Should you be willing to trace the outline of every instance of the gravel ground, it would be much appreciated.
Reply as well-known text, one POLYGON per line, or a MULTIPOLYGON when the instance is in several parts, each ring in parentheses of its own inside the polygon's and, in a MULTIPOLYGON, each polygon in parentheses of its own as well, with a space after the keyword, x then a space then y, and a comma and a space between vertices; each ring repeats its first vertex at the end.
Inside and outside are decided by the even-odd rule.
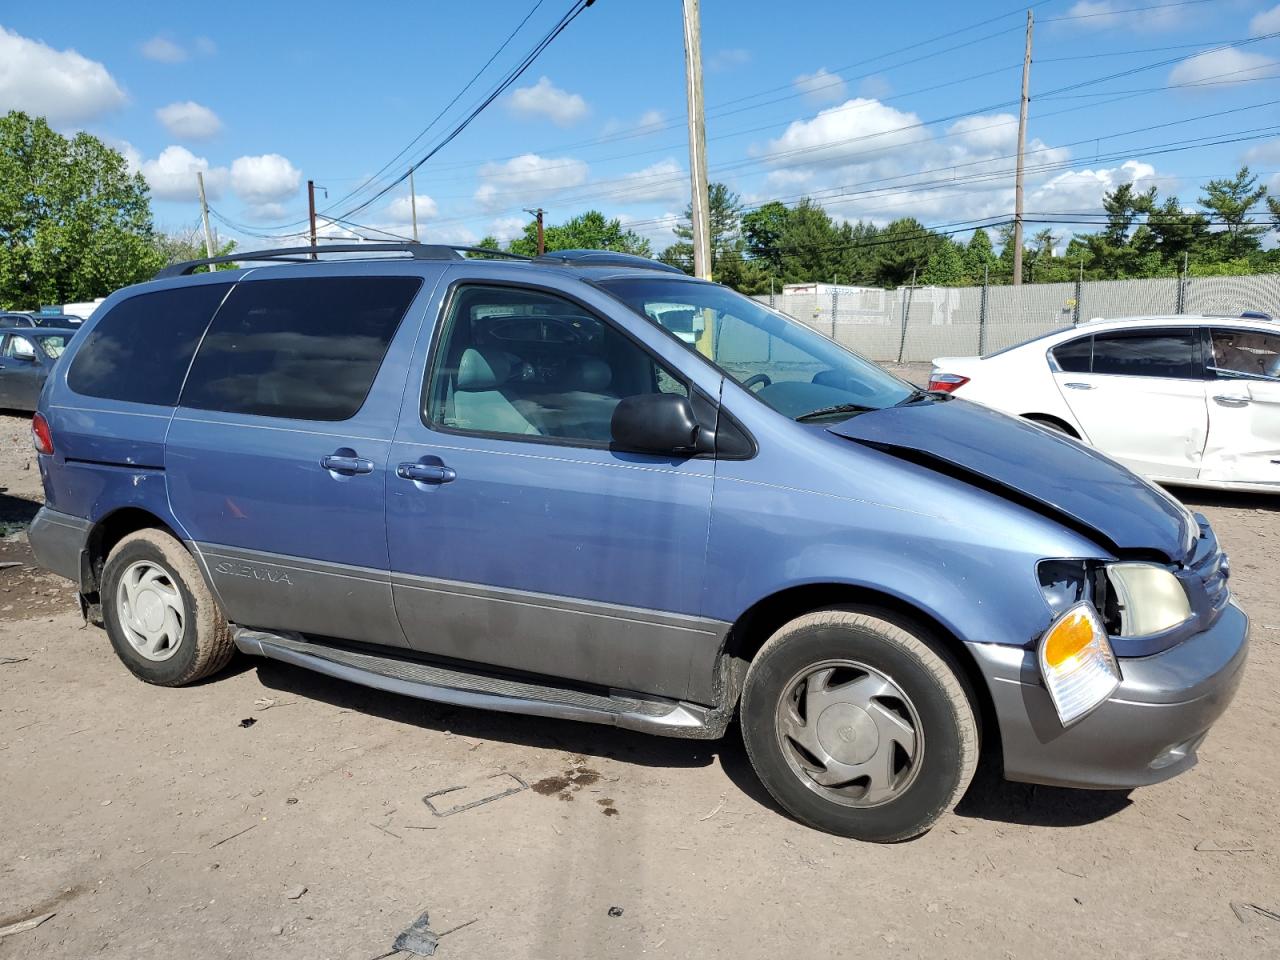
POLYGON ((1209 515, 1232 558, 1236 594, 1255 622, 1250 665, 1237 701, 1206 742, 1198 768, 1169 783, 1125 794, 1006 785, 984 770, 958 810, 920 840, 894 846, 863 845, 808 830, 780 814, 755 782, 738 739, 709 743, 662 740, 600 727, 447 708, 346 685, 283 665, 241 658, 213 681, 179 691, 144 686, 118 664, 101 630, 82 626, 68 584, 31 569, 23 528, 41 497, 24 418, 0 415, 0 558, 28 564, 0 571, 0 892, 0 926, 53 912, 40 927, 0 939, 0 957, 376 958, 425 910, 444 957, 794 957, 874 955, 881 957, 1276 957, 1280 952, 1279 710, 1280 600, 1275 574, 1280 545, 1280 500, 1185 493, 1189 502, 1209 515), (434 817, 423 796, 461 786, 431 802, 459 806, 514 786, 513 774, 532 787, 447 817, 434 817))

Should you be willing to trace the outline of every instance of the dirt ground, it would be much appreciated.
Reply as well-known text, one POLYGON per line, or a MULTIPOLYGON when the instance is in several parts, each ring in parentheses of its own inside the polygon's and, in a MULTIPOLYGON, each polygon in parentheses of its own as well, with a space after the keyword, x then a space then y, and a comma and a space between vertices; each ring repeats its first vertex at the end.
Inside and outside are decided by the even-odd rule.
POLYGON ((347 685, 280 664, 239 657, 225 674, 192 689, 159 689, 136 682, 116 660, 102 631, 82 626, 69 585, 32 569, 23 529, 41 499, 24 417, 0 416, 0 561, 23 562, 0 573, 0 926, 54 912, 42 926, 0 939, 0 958, 375 958, 389 954, 396 936, 427 910, 443 957, 827 957, 873 953, 879 957, 1274 957, 1280 954, 1280 713, 1275 692, 1280 683, 1280 500, 1181 493, 1211 518, 1233 561, 1235 593, 1254 621, 1252 656, 1237 700, 1203 746, 1199 767, 1172 782, 1127 794, 1081 792, 1001 783, 984 769, 958 810, 917 841, 893 846, 867 845, 819 834, 782 816, 757 784, 735 735, 715 744, 664 740, 600 727, 443 707, 347 685), (444 811, 520 786, 511 774, 532 787, 441 818, 423 800, 429 796, 444 811))

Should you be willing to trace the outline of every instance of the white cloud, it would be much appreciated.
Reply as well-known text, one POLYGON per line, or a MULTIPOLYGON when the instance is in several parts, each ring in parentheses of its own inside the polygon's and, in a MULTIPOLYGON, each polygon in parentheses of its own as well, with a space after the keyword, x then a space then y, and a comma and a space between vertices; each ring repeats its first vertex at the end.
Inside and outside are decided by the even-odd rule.
POLYGON ((508 100, 508 108, 516 114, 528 117, 542 116, 563 127, 569 126, 581 119, 587 114, 588 108, 584 99, 578 94, 572 94, 555 86, 546 76, 542 76, 534 86, 515 89, 508 100))
POLYGON ((981 151, 991 151, 999 153, 1010 153, 1016 149, 1017 135, 1017 117, 1011 114, 995 114, 991 115, 978 115, 962 118, 948 128, 948 133, 955 135, 958 141, 965 145, 981 151))
POLYGON ((1161 4, 1146 3, 1135 6, 1131 0, 1079 0, 1069 10, 1067 15, 1075 19, 1067 23, 1086 29, 1118 29, 1156 31, 1173 29, 1183 24, 1186 18, 1186 4, 1176 0, 1161 4))
POLYGON ((862 98, 884 100, 892 91, 892 85, 886 77, 878 73, 864 78, 860 82, 858 88, 858 95, 862 98))
POLYGON ((1261 11, 1252 18, 1249 25, 1250 35, 1256 37, 1280 31, 1280 3, 1278 5, 1268 10, 1261 11))
POLYGON ((589 167, 586 163, 578 159, 545 157, 530 153, 513 158, 505 163, 486 163, 479 169, 480 185, 475 194, 476 201, 486 210, 495 210, 506 207, 516 207, 544 201, 547 194, 580 185, 586 181, 589 167))
POLYGON ((0 112, 19 110, 44 117, 54 124, 73 124, 93 119, 124 104, 127 96, 102 63, 88 59, 72 49, 56 50, 42 42, 24 37, 0 26, 0 112))
POLYGON ((162 35, 157 35, 143 42, 141 46, 141 53, 147 59, 163 63, 178 63, 187 60, 189 55, 185 48, 174 41, 162 35))
POLYGON ((1280 164, 1280 138, 1265 143, 1253 146, 1246 152, 1244 158, 1246 163, 1253 165, 1271 165, 1280 164))
POLYGON ((1174 67, 1168 78, 1169 85, 1204 84, 1207 89, 1256 81, 1264 78, 1260 75, 1277 66, 1277 61, 1263 55, 1231 48, 1225 48, 1206 52, 1189 58, 1174 67))
POLYGON ((650 216, 638 217, 625 213, 616 214, 623 228, 632 230, 639 235, 649 240, 656 254, 679 239, 674 235, 674 228, 684 223, 683 216, 677 213, 668 211, 658 216, 650 216))
POLYGON ((495 237, 501 242, 506 242, 522 236, 527 223, 529 222, 528 218, 515 216, 496 218, 490 225, 487 233, 495 237))
POLYGON ((1143 161, 1129 160, 1117 167, 1070 171, 1059 174, 1029 192, 1027 206, 1028 210, 1043 213, 1101 210, 1102 195, 1123 183, 1134 182, 1136 190, 1142 191, 1153 185, 1157 185, 1167 192, 1170 178, 1157 176, 1154 166, 1143 161))
POLYGON ((217 200, 226 184, 228 176, 226 168, 212 168, 206 158, 196 156, 184 147, 170 144, 155 159, 142 161, 140 169, 156 198, 165 200, 194 201, 198 199, 196 176, 197 171, 203 172, 207 197, 217 200))
POLYGON ((246 206, 243 214, 248 220, 265 223, 277 222, 287 217, 288 209, 283 204, 276 202, 268 202, 246 206))
POLYGON ((608 187, 611 201, 622 202, 653 202, 666 201, 675 202, 687 197, 689 189, 686 175, 680 164, 671 158, 655 163, 641 170, 610 179, 608 187))
POLYGON ((706 62, 707 68, 713 72, 719 72, 746 65, 752 58, 751 52, 742 48, 731 48, 716 51, 706 62))
MULTIPOLYGON (((408 196, 399 196, 392 200, 387 209, 387 215, 398 224, 407 224, 411 226, 413 218, 413 206, 408 196)), ((420 225, 428 219, 436 217, 438 213, 438 206, 436 201, 427 194, 416 194, 416 213, 420 225)))
POLYGON ((793 121, 780 137, 770 141, 764 152, 765 158, 788 159, 777 155, 785 154, 803 158, 805 165, 837 165, 850 163, 868 151, 904 146, 919 140, 921 134, 918 115, 888 107, 874 100, 854 98, 841 105, 820 112, 811 120, 793 121))
POLYGON ((244 201, 251 204, 263 204, 284 199, 297 191, 301 182, 301 173, 284 157, 275 153, 256 156, 242 156, 231 163, 230 180, 233 191, 244 201))
POLYGON ((847 96, 848 89, 846 81, 838 75, 830 73, 825 67, 821 67, 812 74, 802 74, 796 77, 793 84, 809 101, 816 104, 843 101, 847 96))
POLYGON ((173 137, 188 140, 204 140, 215 136, 222 130, 222 122, 212 109, 192 101, 172 103, 156 110, 156 116, 173 137))

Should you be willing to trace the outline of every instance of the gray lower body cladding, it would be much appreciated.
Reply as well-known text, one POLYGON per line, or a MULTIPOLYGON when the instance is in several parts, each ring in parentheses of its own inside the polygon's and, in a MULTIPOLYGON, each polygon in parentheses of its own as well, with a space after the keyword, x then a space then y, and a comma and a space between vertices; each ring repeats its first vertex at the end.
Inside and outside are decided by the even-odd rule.
POLYGON ((1003 747, 1004 774, 1012 780, 1080 788, 1126 789, 1165 781, 1196 764, 1196 751, 1212 725, 1228 707, 1242 678, 1248 650, 1248 618, 1232 601, 1211 627, 1166 651, 1146 657, 1120 659, 1122 682, 1110 699, 1080 721, 1064 729, 1040 680, 1034 651, 989 644, 969 644, 991 690, 1003 747))
POLYGON ((380 653, 358 650, 240 627, 233 636, 240 651, 262 656, 377 689, 435 702, 513 713, 590 722, 671 737, 713 739, 722 736, 732 715, 732 706, 717 708, 646 696, 619 689, 596 692, 555 685, 551 682, 492 675, 380 653))
POLYGON ((41 567, 57 575, 72 580, 84 590, 86 545, 92 524, 84 519, 42 507, 37 513, 28 531, 28 539, 36 559, 41 567))

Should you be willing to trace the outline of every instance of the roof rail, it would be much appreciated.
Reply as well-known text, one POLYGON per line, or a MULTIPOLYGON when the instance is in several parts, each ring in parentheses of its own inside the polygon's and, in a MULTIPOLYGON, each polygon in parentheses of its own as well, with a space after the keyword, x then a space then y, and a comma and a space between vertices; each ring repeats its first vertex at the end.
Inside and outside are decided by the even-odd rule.
POLYGON ((634 254, 616 251, 593 249, 571 249, 547 252, 533 259, 535 263, 550 263, 574 266, 618 266, 659 270, 683 274, 683 270, 662 262, 634 254))
POLYGON ((292 247, 253 251, 198 259, 171 264, 163 268, 155 275, 155 279, 190 275, 200 266, 214 266, 225 263, 256 262, 272 262, 305 263, 314 262, 320 253, 406 253, 414 260, 462 260, 461 252, 480 253, 498 257, 525 260, 529 258, 499 250, 468 246, 403 242, 371 242, 292 247))

